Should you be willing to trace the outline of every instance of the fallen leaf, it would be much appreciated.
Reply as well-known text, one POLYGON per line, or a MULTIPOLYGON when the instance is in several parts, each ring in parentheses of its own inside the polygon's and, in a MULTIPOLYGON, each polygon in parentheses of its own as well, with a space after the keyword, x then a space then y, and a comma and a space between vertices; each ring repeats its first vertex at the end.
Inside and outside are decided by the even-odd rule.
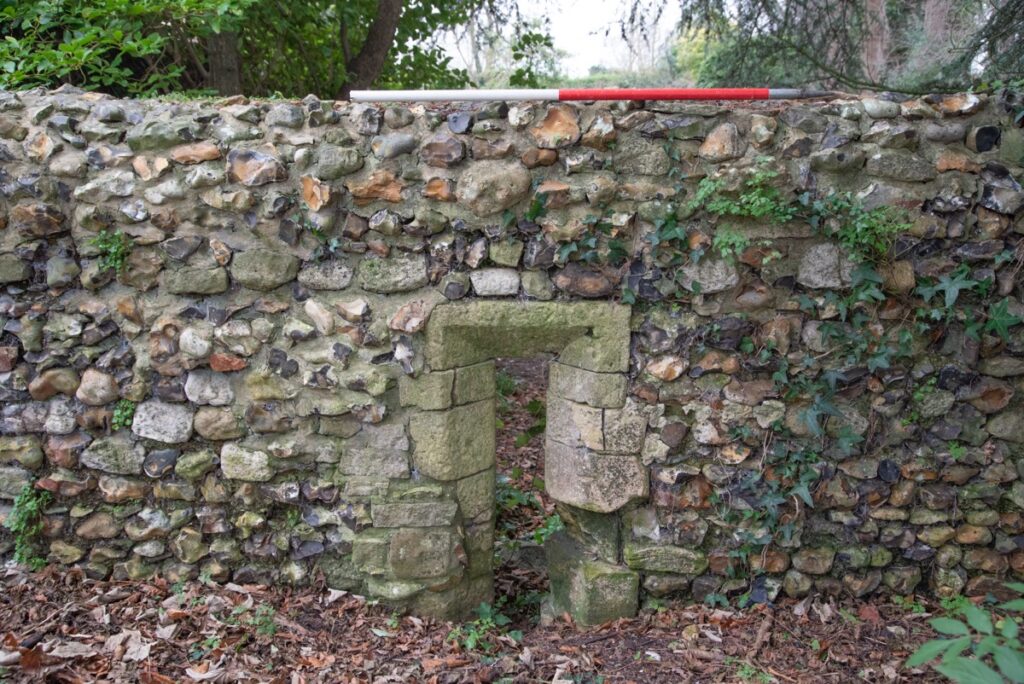
POLYGON ((878 610, 873 604, 865 604, 858 610, 858 616, 860 619, 873 624, 881 624, 882 619, 878 610))
POLYGON ((204 672, 201 671, 197 668, 189 668, 184 672, 194 681, 211 681, 216 679, 225 673, 225 668, 211 668, 204 672))
POLYGON ((97 655, 97 651, 92 647, 80 642, 66 642, 56 646, 48 651, 46 654, 52 657, 62 659, 87 658, 97 655))

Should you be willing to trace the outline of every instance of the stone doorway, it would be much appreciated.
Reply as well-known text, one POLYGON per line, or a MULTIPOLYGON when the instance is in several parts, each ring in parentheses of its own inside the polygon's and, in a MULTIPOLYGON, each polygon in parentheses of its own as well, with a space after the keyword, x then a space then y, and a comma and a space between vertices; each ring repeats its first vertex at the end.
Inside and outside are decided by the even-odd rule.
POLYGON ((548 494, 555 500, 567 529, 552 536, 545 545, 552 588, 551 607, 557 613, 569 611, 579 623, 592 624, 637 611, 639 575, 622 564, 620 509, 648 495, 648 477, 640 456, 646 432, 646 414, 627 398, 627 374, 629 363, 630 307, 601 302, 548 303, 544 302, 478 301, 437 306, 426 329, 425 369, 414 378, 404 378, 400 385, 401 404, 407 409, 414 475, 449 487, 458 506, 457 527, 461 544, 455 549, 466 572, 454 584, 423 593, 412 609, 441 616, 463 616, 479 603, 493 601, 492 566, 494 539, 495 425, 495 358, 550 354, 545 445, 545 481, 548 494))

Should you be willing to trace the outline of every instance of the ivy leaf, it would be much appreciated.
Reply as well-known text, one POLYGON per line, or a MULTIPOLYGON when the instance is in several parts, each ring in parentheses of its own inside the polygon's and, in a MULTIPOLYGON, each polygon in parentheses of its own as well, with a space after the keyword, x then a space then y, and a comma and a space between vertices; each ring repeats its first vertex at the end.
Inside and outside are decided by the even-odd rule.
POLYGON ((990 306, 988 312, 988 316, 984 328, 985 332, 991 332, 997 335, 1005 341, 1009 341, 1009 328, 1024 321, 1020 318, 1008 312, 1009 299, 1005 298, 999 302, 990 306))
POLYGON ((569 256, 575 252, 577 252, 579 248, 575 242, 570 242, 559 248, 558 255, 559 260, 563 262, 567 261, 569 256))
POLYGON ((928 302, 939 292, 944 293, 944 301, 946 308, 951 308, 959 298, 961 291, 968 290, 979 283, 967 277, 967 267, 960 267, 951 275, 945 275, 941 276, 938 283, 930 286, 919 286, 918 291, 928 302))
POLYGON ((890 350, 886 348, 871 356, 868 360, 867 364, 869 371, 873 372, 879 369, 886 369, 890 368, 889 355, 890 350))

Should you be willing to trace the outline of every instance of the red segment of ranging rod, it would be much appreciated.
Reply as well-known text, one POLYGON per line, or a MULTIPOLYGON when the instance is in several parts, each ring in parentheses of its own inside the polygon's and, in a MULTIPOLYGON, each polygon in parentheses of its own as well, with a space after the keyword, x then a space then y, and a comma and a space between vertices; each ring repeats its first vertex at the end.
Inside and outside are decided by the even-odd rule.
POLYGON ((595 89, 559 89, 559 101, 596 100, 757 100, 772 98, 769 88, 641 88, 635 89, 597 88, 595 89))

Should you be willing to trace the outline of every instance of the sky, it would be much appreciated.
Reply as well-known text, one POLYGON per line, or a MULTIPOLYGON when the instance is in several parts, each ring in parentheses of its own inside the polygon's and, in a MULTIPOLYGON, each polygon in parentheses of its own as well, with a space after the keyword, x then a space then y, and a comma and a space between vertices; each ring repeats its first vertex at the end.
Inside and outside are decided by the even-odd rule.
MULTIPOLYGON (((526 17, 548 17, 550 21, 549 28, 556 48, 567 53, 562 62, 562 69, 568 77, 578 77, 587 75, 591 66, 604 66, 612 68, 620 68, 626 65, 628 52, 627 43, 620 37, 617 22, 628 5, 626 0, 520 0, 519 7, 526 17)), ((678 3, 669 1, 665 3, 666 8, 656 30, 662 40, 673 31, 679 19, 680 11, 678 3)), ((448 48, 455 61, 459 61, 458 52, 448 48)))

